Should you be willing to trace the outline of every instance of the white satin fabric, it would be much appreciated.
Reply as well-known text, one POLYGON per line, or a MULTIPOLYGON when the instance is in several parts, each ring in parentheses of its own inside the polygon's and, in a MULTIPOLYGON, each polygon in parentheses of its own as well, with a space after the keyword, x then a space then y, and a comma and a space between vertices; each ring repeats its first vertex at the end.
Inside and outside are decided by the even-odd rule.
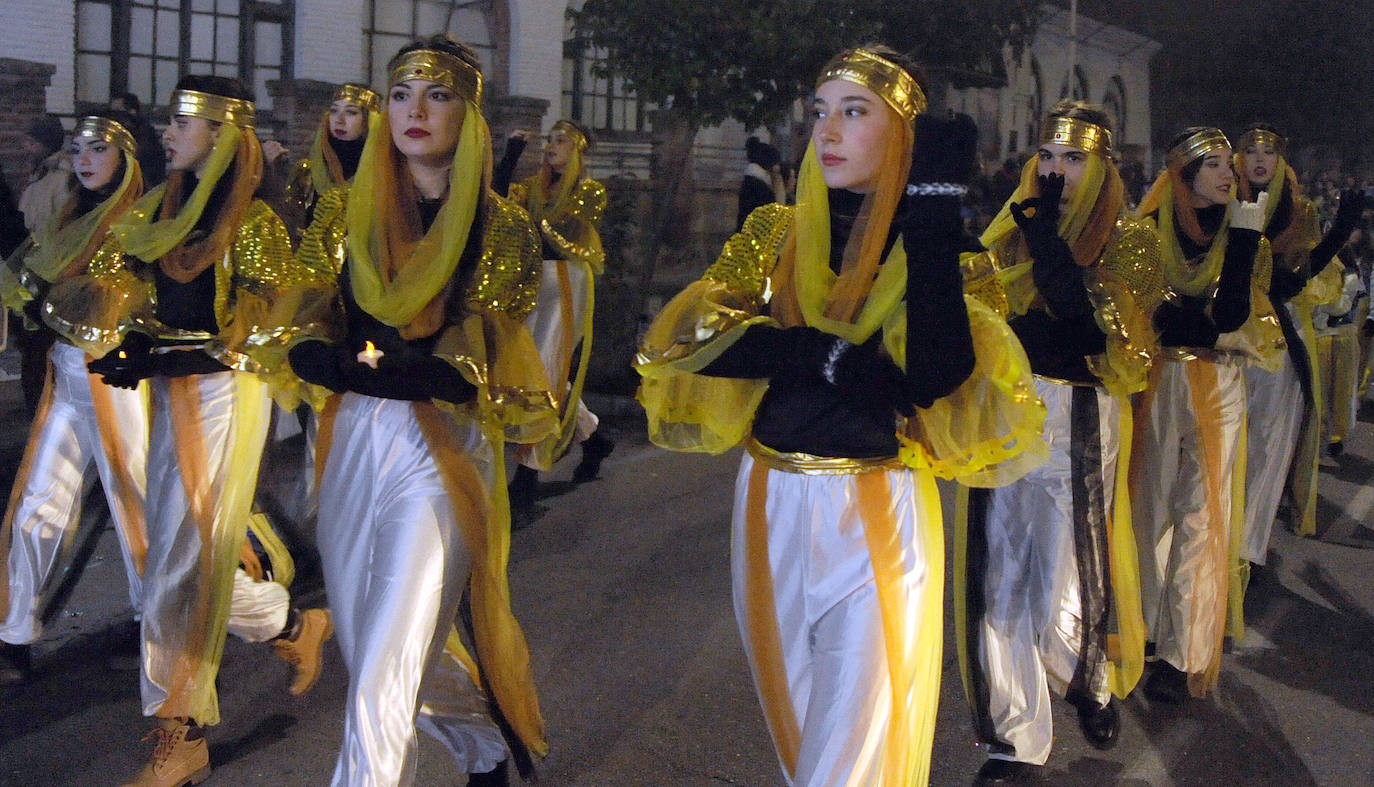
MULTIPOLYGON (((1050 690, 1062 695, 1075 674, 1083 635, 1083 609, 1075 547, 1071 462, 1071 405, 1073 386, 1036 378, 1036 389, 1047 408, 1044 435, 1050 449, 1049 460, 1013 484, 990 491, 987 515, 987 572, 984 582, 986 611, 979 628, 979 659, 988 684, 988 711, 998 738, 1015 749, 1009 753, 990 753, 990 757, 1044 765, 1050 754, 1053 737, 1050 690)), ((1104 512, 1111 512, 1119 435, 1119 402, 1104 391, 1097 389, 1104 512)), ((1105 668, 1094 686, 1085 687, 1095 700, 1105 705, 1110 696, 1105 668)))
MULTIPOLYGON (((571 368, 575 369, 578 361, 577 344, 583 339, 588 290, 592 285, 592 273, 585 263, 572 260, 544 260, 534 309, 524 322, 534 340, 551 385, 555 385, 565 376, 560 357, 565 336, 571 332, 573 355, 571 368), (563 315, 563 297, 559 279, 559 265, 566 266, 571 292, 571 324, 566 324, 563 315)), ((599 420, 579 398, 576 416, 575 441, 585 440, 596 430, 599 420)), ((532 457, 522 450, 519 455, 522 464, 527 464, 532 457)), ((536 467, 542 471, 550 468, 536 467)), ((570 387, 571 383, 563 380, 570 387)))
MULTIPOLYGON (((885 640, 870 554, 856 502, 858 494, 853 475, 811 475, 769 471, 765 510, 774 596, 787 683, 801 735, 796 771, 789 784, 819 787, 826 785, 877 785, 892 710, 891 680, 885 656, 885 640)), ((916 529, 941 525, 918 521, 917 487, 914 474, 904 470, 888 471, 905 570, 906 608, 914 618, 920 609, 919 596, 930 574, 916 529)), ((747 454, 743 457, 735 490, 732 557, 734 607, 745 649, 757 676, 759 668, 747 624, 746 514, 750 473, 755 460, 747 454)), ((907 631, 916 631, 918 621, 908 620, 907 631)))
POLYGON ((1244 372, 1247 392, 1247 454, 1245 530, 1241 556, 1252 563, 1263 565, 1266 561, 1268 544, 1297 444, 1304 406, 1301 385, 1290 355, 1284 352, 1280 370, 1272 373, 1256 367, 1247 367, 1244 372))
POLYGON ((1204 613, 1217 606, 1216 589, 1226 593, 1228 568, 1224 546, 1229 542, 1232 480, 1240 430, 1246 411, 1243 367, 1200 360, 1180 361, 1163 360, 1156 385, 1140 394, 1150 398, 1149 418, 1142 429, 1138 419, 1133 451, 1131 499, 1141 567, 1142 608, 1149 638, 1156 643, 1156 656, 1187 673, 1202 673, 1215 657, 1225 616, 1204 613), (1219 455, 1208 456, 1201 441, 1203 428, 1216 438, 1219 455), (1207 468, 1214 467, 1220 476, 1214 481, 1221 494, 1207 494, 1207 468), (1202 384, 1194 391, 1188 376, 1188 367, 1193 365, 1202 384), (1223 545, 1221 560, 1212 560, 1214 538, 1223 545))
MULTIPOLYGON (((440 476, 409 402, 376 398, 344 393, 333 425, 332 439, 320 484, 317 535, 337 637, 350 676, 342 745, 332 784, 357 786, 410 785, 414 778, 417 714, 421 728, 447 745, 464 773, 490 772, 507 755, 504 741, 471 677, 443 650, 471 571, 471 558, 440 476)), ((475 424, 453 424, 452 441, 474 460, 490 485, 492 448, 475 424)))
POLYGON ((255 581, 240 567, 234 573, 232 597, 226 625, 228 632, 248 642, 257 643, 268 641, 281 634, 287 622, 291 596, 285 587, 275 581, 255 581))
POLYGON ((12 521, 12 541, 8 557, 9 606, 0 625, 0 640, 16 644, 31 643, 42 635, 41 615, 60 579, 60 572, 78 530, 88 470, 94 464, 105 493, 118 535, 133 607, 138 610, 142 585, 131 558, 126 536, 131 527, 143 528, 143 522, 130 520, 142 513, 126 509, 125 500, 140 506, 144 497, 147 415, 141 392, 105 386, 88 375, 85 352, 59 339, 50 350, 52 396, 46 419, 32 427, 37 432, 36 447, 27 477, 14 480, 22 489, 12 521), (116 436, 126 461, 126 473, 115 475, 102 442, 92 400, 91 385, 99 385, 108 392, 120 430, 116 436))
POLYGON ((238 555, 246 533, 258 465, 266 439, 271 403, 268 386, 247 373, 227 371, 192 376, 198 401, 200 435, 179 437, 183 441, 200 440, 210 481, 205 509, 210 512, 210 543, 202 541, 201 528, 192 514, 178 459, 178 438, 171 411, 170 378, 158 377, 150 379, 152 414, 149 433, 147 519, 149 545, 144 577, 142 633, 143 641, 142 701, 145 715, 155 715, 174 690, 214 699, 213 681, 178 688, 173 679, 188 647, 189 625, 198 606, 207 603, 199 588, 209 585, 211 595, 225 601, 210 600, 206 636, 216 654, 222 651, 231 602, 238 555), (220 499, 228 483, 252 483, 238 510, 228 511, 220 499), (246 450, 254 458, 250 466, 234 466, 233 456, 246 450), (214 566, 207 581, 203 574, 206 566, 214 566), (254 429, 242 429, 242 422, 256 425, 254 429), (236 446, 236 440, 248 441, 245 446, 236 446))

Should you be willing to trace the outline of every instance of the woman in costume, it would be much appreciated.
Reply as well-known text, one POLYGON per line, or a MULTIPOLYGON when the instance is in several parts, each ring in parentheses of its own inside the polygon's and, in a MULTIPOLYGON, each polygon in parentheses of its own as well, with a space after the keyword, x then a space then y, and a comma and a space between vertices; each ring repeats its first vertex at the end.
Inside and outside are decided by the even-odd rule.
POLYGON ((1051 459, 1013 484, 994 490, 970 490, 961 554, 955 560, 967 577, 958 641, 975 728, 990 757, 975 783, 1002 783, 1029 776, 1045 764, 1052 746, 1051 689, 1075 704, 1081 729, 1091 744, 1103 749, 1114 746, 1120 723, 1113 696, 1126 697, 1143 669, 1144 628, 1140 608, 1138 567, 1125 484, 1130 445, 1129 395, 1143 389, 1155 346, 1149 318, 1161 297, 1158 238, 1150 225, 1124 215, 1124 187, 1113 160, 1111 123, 1101 109, 1076 100, 1057 103, 1044 121, 1037 155, 1024 166, 1019 185, 981 238, 1007 290, 1013 328, 1030 358, 1037 393, 1049 409, 1045 429, 1051 459), (1113 656, 1108 637, 1121 643, 1113 656))
MULTIPOLYGON (((518 465, 509 490, 513 506, 528 506, 534 502, 538 470, 548 471, 576 437, 582 448, 582 457, 572 476, 575 483, 596 479, 602 460, 614 449, 614 443, 598 430, 598 419, 580 399, 592 345, 594 277, 604 271, 604 255, 597 226, 608 202, 604 186, 587 175, 584 158, 591 142, 587 131, 572 121, 561 120, 553 125, 538 173, 508 187, 511 200, 526 209, 542 238, 543 270, 535 307, 525 323, 538 345, 549 380, 557 391, 559 381, 571 381, 556 399, 560 409, 560 431, 547 440, 516 453, 518 465), (580 353, 574 359, 574 350, 580 345, 580 353)), ((522 136, 512 136, 494 177, 495 190, 503 195, 526 143, 522 136)))
POLYGON ((1338 456, 1343 452, 1345 438, 1350 434, 1355 422, 1358 363, 1360 358, 1359 329, 1368 314, 1368 295, 1364 288, 1353 253, 1348 249, 1342 249, 1335 264, 1328 266, 1341 270, 1342 280, 1339 297, 1334 301, 1319 305, 1314 309, 1313 324, 1316 341, 1319 375, 1317 387, 1325 406, 1322 414, 1322 444, 1329 455, 1338 456))
POLYGON ((1340 296, 1340 266, 1327 266, 1352 232, 1362 210, 1363 194, 1349 191, 1341 196, 1335 224, 1323 237, 1315 205, 1302 194, 1298 176, 1285 158, 1288 140, 1266 123, 1248 126, 1239 139, 1235 161, 1241 198, 1249 200, 1268 193, 1263 230, 1272 247, 1274 269, 1268 294, 1287 343, 1287 353, 1275 372, 1251 366, 1245 371, 1249 411, 1244 544, 1242 554, 1252 565, 1266 563, 1268 541, 1286 482, 1293 500, 1292 527, 1301 535, 1315 534, 1317 466, 1320 460, 1322 393, 1314 383, 1318 368, 1313 309, 1340 296))
POLYGON ((211 767, 202 728, 220 721, 214 682, 226 634, 238 564, 242 558, 270 405, 269 380, 290 400, 295 388, 285 364, 285 340, 293 331, 278 315, 299 312, 292 304, 319 287, 294 263, 284 225, 270 207, 253 197, 262 173, 260 147, 253 130, 253 103, 238 80, 195 75, 182 78, 171 98, 172 121, 164 135, 171 175, 167 183, 146 193, 111 229, 143 287, 134 295, 121 344, 87 367, 111 385, 133 388, 147 378, 151 403, 146 508, 147 545, 142 594, 142 693, 144 713, 158 718, 154 756, 130 785, 164 785, 204 779, 211 767))
POLYGON ((1272 262, 1267 241, 1260 234, 1266 197, 1255 203, 1234 203, 1235 184, 1229 140, 1216 128, 1194 126, 1176 138, 1166 152, 1167 167, 1143 199, 1139 211, 1158 228, 1165 298, 1153 316, 1161 347, 1146 390, 1136 398, 1130 494, 1141 569, 1142 605, 1149 637, 1155 642, 1157 661, 1144 689, 1152 700, 1178 704, 1190 694, 1203 697, 1217 681, 1230 601, 1233 633, 1239 638, 1244 584, 1238 554, 1243 519, 1244 463, 1245 392, 1243 366, 1253 363, 1276 369, 1283 346, 1282 336, 1267 297, 1272 262))
POLYGON ((298 253, 312 269, 336 264, 346 327, 329 341, 303 341, 291 348, 290 363, 301 377, 335 391, 320 419, 317 466, 320 475, 318 533, 325 580, 350 681, 342 745, 333 784, 411 784, 416 754, 416 724, 448 745, 471 784, 504 784, 510 752, 523 772, 529 765, 527 750, 543 755, 546 746, 524 638, 510 611, 506 569, 510 534, 503 470, 503 439, 538 440, 550 433, 555 418, 536 347, 521 323, 533 307, 539 272, 538 241, 523 210, 490 192, 490 139, 481 111, 482 77, 473 51, 443 37, 405 46, 389 64, 387 102, 377 134, 369 136, 351 189, 333 189, 322 196, 298 253), (463 594, 469 594, 475 660, 452 631, 463 594), (515 735, 509 744, 489 714, 486 691, 515 735))
POLYGON ((639 399, 647 409, 651 439, 674 450, 720 452, 743 442, 746 446, 735 490, 733 568, 736 613, 763 709, 788 783, 802 785, 927 783, 941 661, 943 537, 935 474, 981 483, 1005 483, 1044 456, 1036 452, 1044 410, 1034 396, 1025 357, 999 314, 964 294, 960 202, 977 141, 971 121, 918 118, 927 100, 902 57, 883 46, 844 51, 825 66, 817 82, 814 131, 800 174, 797 207, 772 204, 756 210, 704 277, 673 299, 656 318, 641 347, 639 399))
POLYGON ((346 82, 337 88, 313 138, 307 157, 298 162, 286 185, 282 215, 295 239, 311 221, 314 208, 320 196, 332 188, 347 185, 355 174, 363 147, 381 108, 381 97, 367 86, 346 82))
POLYGON ((144 392, 107 387, 86 371, 87 354, 99 357, 119 342, 122 297, 137 287, 108 228, 144 191, 128 116, 114 112, 77 121, 69 148, 77 188, 65 207, 20 248, 0 274, 0 293, 6 306, 37 324, 47 324, 59 337, 49 352, 47 382, 0 530, 0 542, 7 557, 0 580, 0 640, 9 645, 2 650, 21 680, 28 669, 28 644, 41 637, 47 605, 57 586, 56 578, 80 525, 85 477, 92 464, 100 477, 125 563, 132 603, 138 608, 146 544, 143 516, 147 418, 144 392))

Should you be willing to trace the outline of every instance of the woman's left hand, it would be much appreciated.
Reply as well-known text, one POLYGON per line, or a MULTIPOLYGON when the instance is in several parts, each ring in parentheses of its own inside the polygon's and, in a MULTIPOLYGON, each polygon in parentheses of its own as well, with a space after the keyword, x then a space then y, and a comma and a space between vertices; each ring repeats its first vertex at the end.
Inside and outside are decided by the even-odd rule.
POLYGON ((1255 202, 1234 202, 1230 226, 1237 229, 1250 230, 1258 232, 1263 230, 1265 221, 1265 209, 1269 195, 1267 191, 1260 193, 1255 202))

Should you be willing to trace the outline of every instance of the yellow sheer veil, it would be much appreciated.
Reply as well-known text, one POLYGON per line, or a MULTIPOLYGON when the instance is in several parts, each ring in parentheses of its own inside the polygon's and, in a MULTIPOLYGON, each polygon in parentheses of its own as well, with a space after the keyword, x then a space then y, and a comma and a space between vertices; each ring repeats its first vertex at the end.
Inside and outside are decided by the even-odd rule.
POLYGON ((571 210, 569 197, 585 176, 583 155, 588 146, 588 140, 582 131, 566 121, 560 121, 554 124, 551 133, 564 133, 573 141, 573 147, 553 195, 549 197, 549 190, 553 186, 554 172, 547 162, 542 163, 539 174, 530 180, 529 203, 525 206, 535 224, 546 218, 554 220, 571 210))

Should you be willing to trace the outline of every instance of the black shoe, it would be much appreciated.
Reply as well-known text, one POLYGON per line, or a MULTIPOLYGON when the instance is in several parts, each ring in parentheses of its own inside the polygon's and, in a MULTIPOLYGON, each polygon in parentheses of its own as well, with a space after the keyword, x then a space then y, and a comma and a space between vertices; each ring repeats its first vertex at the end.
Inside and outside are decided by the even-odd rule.
POLYGON ((1189 695, 1187 674, 1165 661, 1161 660, 1155 662, 1154 668, 1144 687, 1145 696, 1155 702, 1176 705, 1182 705, 1189 695))
POLYGON ((1332 457, 1338 457, 1342 455, 1344 448, 1343 441, 1333 441, 1328 446, 1328 454, 1332 457))
POLYGON ((1118 705, 1115 699, 1110 697, 1105 705, 1099 705, 1095 700, 1087 699, 1076 703, 1079 726, 1085 738, 1091 745, 1100 750, 1108 750, 1116 745, 1120 728, 1118 705))
POLYGON ((29 645, 18 645, 7 643, 0 643, 0 685, 13 685, 25 682, 30 678, 32 670, 31 663, 31 649, 29 645))
POLYGON ((982 787, 989 785, 1033 784, 1039 782, 1042 766, 1024 762, 999 759, 989 759, 980 768, 976 775, 973 783, 974 787, 982 787))
POLYGON ((585 483, 597 478, 602 461, 614 450, 615 443, 598 430, 581 443, 582 451, 582 459, 574 471, 572 478, 574 483, 585 483))
POLYGON ((537 496, 538 474, 535 469, 519 464, 508 487, 509 502, 512 509, 523 509, 532 507, 537 496))
POLYGON ((502 760, 493 770, 482 773, 470 774, 467 783, 468 787, 508 787, 509 783, 508 774, 508 760, 502 760))

